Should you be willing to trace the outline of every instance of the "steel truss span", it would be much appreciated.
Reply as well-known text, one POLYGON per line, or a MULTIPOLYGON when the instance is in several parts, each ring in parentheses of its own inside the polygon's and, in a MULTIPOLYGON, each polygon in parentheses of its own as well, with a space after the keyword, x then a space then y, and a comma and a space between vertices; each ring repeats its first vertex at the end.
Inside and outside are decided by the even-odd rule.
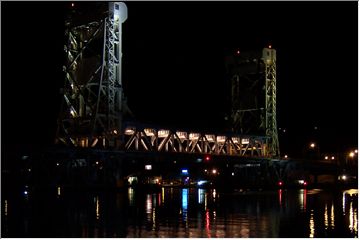
POLYGON ((226 135, 221 135, 184 131, 166 129, 145 127, 140 127, 133 125, 126 126, 124 131, 125 143, 125 151, 140 151, 163 152, 188 153, 211 154, 219 155, 240 156, 267 157, 266 141, 266 137, 261 136, 239 135, 230 134, 226 135))

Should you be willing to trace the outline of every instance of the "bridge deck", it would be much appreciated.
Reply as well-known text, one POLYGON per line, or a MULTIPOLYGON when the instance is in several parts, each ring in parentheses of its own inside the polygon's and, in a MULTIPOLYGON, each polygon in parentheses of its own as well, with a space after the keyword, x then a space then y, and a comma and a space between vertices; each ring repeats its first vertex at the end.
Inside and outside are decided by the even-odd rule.
POLYGON ((127 123, 124 128, 125 144, 125 150, 141 151, 164 152, 192 153, 209 154, 235 156, 267 157, 267 148, 266 141, 267 137, 263 136, 246 135, 226 134, 204 133, 161 128, 141 125, 131 123, 127 123))

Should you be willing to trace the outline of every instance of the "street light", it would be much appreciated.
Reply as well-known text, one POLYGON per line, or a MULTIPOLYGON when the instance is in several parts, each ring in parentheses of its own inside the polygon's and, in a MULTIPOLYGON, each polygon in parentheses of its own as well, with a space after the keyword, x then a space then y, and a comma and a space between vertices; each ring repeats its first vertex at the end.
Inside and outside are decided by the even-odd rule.
POLYGON ((307 146, 305 144, 304 149, 305 154, 306 152, 306 157, 313 160, 319 159, 323 157, 320 153, 320 149, 318 143, 314 141, 310 141, 307 146))
POLYGON ((350 152, 349 155, 349 157, 353 158, 355 155, 355 153, 354 152, 350 152))

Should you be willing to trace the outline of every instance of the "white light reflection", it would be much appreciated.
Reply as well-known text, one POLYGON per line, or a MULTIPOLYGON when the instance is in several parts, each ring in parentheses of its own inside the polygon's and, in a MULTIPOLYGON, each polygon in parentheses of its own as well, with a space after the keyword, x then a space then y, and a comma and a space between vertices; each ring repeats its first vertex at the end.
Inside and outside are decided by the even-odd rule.
POLYGON ((347 193, 343 192, 342 205, 343 215, 345 215, 345 210, 346 198, 346 194, 347 193))
POLYGON ((357 209, 355 208, 353 208, 353 204, 354 203, 350 202, 349 219, 349 227, 350 231, 351 231, 356 234, 357 234, 358 230, 358 224, 357 213, 357 209))
POLYGON ((4 202, 4 215, 7 216, 8 214, 8 202, 6 199, 4 202))
POLYGON ((303 205, 304 198, 303 200, 303 189, 301 189, 299 195, 300 208, 303 210, 304 206, 303 205))
POLYGON ((300 205, 300 209, 305 211, 306 209, 306 204, 307 198, 306 200, 307 195, 307 191, 306 189, 302 189, 300 190, 299 199, 300 205))
POLYGON ((156 230, 156 219, 155 206, 152 210, 152 219, 153 225, 152 226, 152 230, 156 230))
POLYGON ((324 223, 326 231, 328 228, 328 215, 327 204, 325 204, 324 219, 324 223))
POLYGON ((313 210, 311 210, 310 221, 309 225, 310 229, 310 233, 309 237, 312 238, 314 238, 315 228, 314 221, 314 217, 313 210))
POLYGON ((349 218, 349 227, 350 231, 353 231, 354 224, 353 217, 353 213, 352 202, 350 202, 349 218))
POLYGON ((147 214, 151 214, 152 210, 152 198, 150 194, 147 194, 146 201, 146 212, 147 214))
POLYGON ((198 203, 200 204, 204 203, 205 195, 205 190, 203 189, 198 189, 198 203))
POLYGON ((330 220, 331 220, 330 224, 332 229, 335 227, 334 220, 335 220, 334 217, 335 219, 334 214, 334 203, 332 203, 331 210, 330 220))
POLYGON ((166 202, 164 201, 165 197, 165 190, 163 186, 162 189, 162 194, 161 192, 162 199, 162 203, 166 202))
POLYGON ((57 195, 60 196, 61 194, 61 187, 59 187, 61 186, 57 187, 57 195))
POLYGON ((215 202, 216 196, 216 189, 213 189, 213 191, 212 195, 214 199, 215 202))
POLYGON ((354 209, 354 215, 353 213, 354 217, 354 225, 353 230, 354 228, 354 234, 355 232, 357 236, 358 230, 358 222, 357 209, 354 209))
POLYGON ((153 215, 153 211, 152 207, 153 205, 152 198, 151 194, 147 194, 146 197, 146 215, 147 223, 151 223, 151 222, 153 223, 154 222, 153 215))
POLYGON ((134 206, 135 204, 135 199, 134 195, 135 197, 134 189, 130 187, 129 189, 128 187, 128 194, 129 204, 130 206, 134 206))
POLYGON ((96 219, 99 220, 100 216, 100 209, 99 202, 99 198, 97 195, 96 200, 96 219))

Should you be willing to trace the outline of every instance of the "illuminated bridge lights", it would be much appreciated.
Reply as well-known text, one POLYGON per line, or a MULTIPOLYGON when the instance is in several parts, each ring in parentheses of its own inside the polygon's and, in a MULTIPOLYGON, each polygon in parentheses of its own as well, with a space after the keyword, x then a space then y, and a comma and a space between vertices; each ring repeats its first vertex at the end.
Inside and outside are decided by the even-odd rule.
POLYGON ((179 138, 182 139, 187 139, 188 134, 185 132, 181 132, 177 131, 176 133, 179 138))
POLYGON ((205 136, 208 141, 211 142, 215 142, 215 135, 210 135, 206 134, 205 136))
POLYGON ((163 138, 168 136, 170 131, 168 130, 159 130, 158 132, 158 136, 159 138, 163 138))
POLYGON ((218 143, 224 143, 226 139, 226 136, 217 136, 217 138, 216 138, 218 143))
POLYGON ((180 131, 165 129, 159 129, 148 127, 144 128, 131 125, 133 126, 127 126, 124 131, 125 139, 125 150, 130 151, 152 151, 192 153, 206 154, 225 155, 250 156, 259 157, 266 157, 266 138, 262 136, 245 136, 229 134, 231 135, 202 134, 198 132, 180 131))
POLYGON ((133 135, 135 132, 135 128, 127 127, 125 130, 125 135, 133 135))
POLYGON ((200 136, 200 134, 198 133, 190 133, 189 135, 189 139, 192 140, 198 140, 198 139, 200 136))
POLYGON ((145 131, 143 132, 145 132, 147 136, 155 136, 155 131, 156 130, 147 128, 143 130, 145 131))

